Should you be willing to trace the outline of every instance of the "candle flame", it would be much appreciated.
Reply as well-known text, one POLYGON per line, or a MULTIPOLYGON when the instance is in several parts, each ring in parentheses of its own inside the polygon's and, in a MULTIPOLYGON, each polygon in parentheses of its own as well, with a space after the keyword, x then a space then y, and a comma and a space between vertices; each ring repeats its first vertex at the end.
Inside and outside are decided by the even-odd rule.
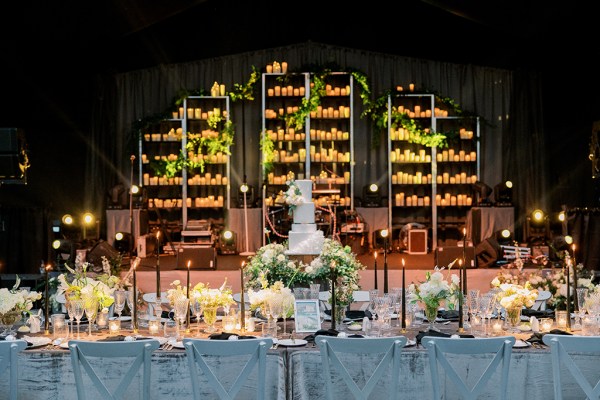
POLYGON ((376 260, 378 255, 377 251, 375 251, 374 254, 374 259, 376 260))
POLYGON ((466 228, 463 228, 463 235, 467 236, 466 235, 466 228))
POLYGON ((576 245, 574 244, 572 244, 572 248, 574 252, 575 251, 576 245))
POLYGON ((458 262, 459 262, 459 266, 462 266, 463 261, 461 260, 463 259, 459 259, 458 262))
POLYGON ((52 269, 51 263, 50 265, 49 263, 46 267, 46 270, 49 271, 52 269))
POLYGON ((401 261, 402 261, 402 265, 404 268, 405 264, 405 260, 403 257, 401 261))
POLYGON ((241 265, 241 269, 244 269, 246 263, 244 262, 246 261, 242 261, 241 265))
POLYGON ((189 269, 191 264, 191 260, 188 260, 187 267, 189 269))

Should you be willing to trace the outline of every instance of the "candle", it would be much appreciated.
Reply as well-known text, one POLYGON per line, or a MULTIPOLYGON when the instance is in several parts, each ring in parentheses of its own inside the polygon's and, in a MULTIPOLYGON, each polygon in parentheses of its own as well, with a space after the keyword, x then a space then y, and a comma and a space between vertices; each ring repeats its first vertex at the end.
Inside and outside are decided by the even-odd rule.
POLYGON ((374 289, 378 289, 378 284, 377 267, 377 256, 378 254, 376 250, 374 253, 374 289))
POLYGON ((109 329, 110 333, 118 333, 120 330, 120 319, 116 318, 117 319, 113 319, 109 320, 109 329))
POLYGON ((140 259, 136 259, 133 264, 133 285, 132 289, 133 299, 133 309, 132 313, 133 313, 132 317, 133 327, 132 325, 133 330, 133 333, 137 333, 137 290, 136 273, 137 261, 140 259))
POLYGON ((242 331, 246 330, 245 329, 245 298, 244 291, 245 293, 244 277, 244 273, 245 261, 242 261, 240 271, 241 284, 240 303, 240 326, 242 331))
POLYGON ((579 311, 579 309, 577 295, 578 280, 577 273, 577 265, 575 255, 575 244, 573 244, 572 247, 572 254, 573 276, 573 302, 575 311, 579 311))
POLYGON ((566 261, 565 263, 566 269, 566 286, 567 290, 566 297, 566 327, 567 331, 570 331, 571 326, 570 321, 570 294, 571 290, 570 283, 570 261, 566 261))
POLYGON ((467 277, 466 246, 466 228, 463 228, 463 255, 462 266, 463 276, 461 277, 462 287, 462 292, 465 296, 467 293, 467 277))
MULTIPOLYGON (((160 231, 157 231, 156 238, 157 236, 156 266, 156 293, 157 299, 161 297, 160 273, 160 231)), ((134 270, 134 275, 135 273, 135 268, 134 270)))
MULTIPOLYGON (((461 284, 460 285, 461 289, 458 298, 459 306, 458 310, 459 316, 458 326, 459 332, 463 332, 463 296, 464 292, 462 291, 463 285, 462 281, 463 281, 462 277, 460 280, 461 284)), ((462 260, 459 260, 459 266, 462 266, 462 260)))
POLYGON ((496 333, 500 333, 498 332, 502 331, 502 324, 498 321, 496 321, 493 325, 493 331, 496 333))
POLYGON ((45 268, 45 334, 48 335, 49 333, 49 271, 52 265, 48 264, 45 268))
POLYGON ((332 298, 331 303, 331 329, 336 329, 336 323, 335 319, 336 311, 336 307, 335 284, 336 277, 335 270, 335 266, 336 268, 335 262, 332 262, 330 272, 331 270, 331 294, 332 298))
POLYGON ((159 319, 150 319, 149 322, 149 333, 152 334, 157 334, 159 333, 159 329, 161 324, 159 319))
POLYGON ((188 260, 187 267, 187 288, 186 293, 188 301, 188 307, 186 319, 187 321, 186 333, 190 331, 190 322, 191 314, 189 309, 190 289, 190 270, 191 260, 188 260))
POLYGON ((406 292, 405 277, 405 261, 403 257, 402 259, 402 288, 401 309, 401 316, 402 320, 401 324, 402 332, 405 332, 406 328, 406 309, 405 305, 406 299, 406 295, 405 290, 406 292))

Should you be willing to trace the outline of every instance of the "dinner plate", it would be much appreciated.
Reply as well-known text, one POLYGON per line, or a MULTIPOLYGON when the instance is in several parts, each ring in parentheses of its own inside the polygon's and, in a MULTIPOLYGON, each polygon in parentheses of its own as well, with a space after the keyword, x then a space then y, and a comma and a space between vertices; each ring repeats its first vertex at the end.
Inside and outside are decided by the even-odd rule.
POLYGON ((23 336, 23 338, 22 339, 32 344, 27 347, 28 348, 33 348, 47 345, 47 344, 51 343, 51 339, 47 337, 39 337, 23 336))
POLYGON ((347 327, 348 330, 354 331, 358 331, 362 330, 362 325, 358 324, 349 324, 347 327))
POLYGON ((297 346, 303 346, 307 344, 308 343, 306 340, 302 339, 283 339, 278 341, 279 346, 286 346, 290 347, 297 346))
POLYGON ((407 340, 407 341, 404 347, 408 347, 415 346, 416 344, 416 340, 408 339, 407 340))
POLYGON ((185 349, 184 345, 183 345, 182 341, 178 341, 174 343, 171 343, 174 348, 185 349))
POLYGON ((518 328, 519 330, 524 332, 531 331, 532 329, 530 325, 526 324, 522 324, 518 326, 518 328))
POLYGON ((525 348, 531 346, 531 345, 529 342, 517 339, 515 342, 515 345, 514 343, 513 348, 525 348))

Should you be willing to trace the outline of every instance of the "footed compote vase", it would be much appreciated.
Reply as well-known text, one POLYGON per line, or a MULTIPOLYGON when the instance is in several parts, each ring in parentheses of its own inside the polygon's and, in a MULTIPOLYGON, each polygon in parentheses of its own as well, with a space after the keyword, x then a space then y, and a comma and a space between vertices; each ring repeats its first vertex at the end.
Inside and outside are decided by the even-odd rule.
POLYGON ((439 302, 435 303, 426 303, 425 306, 425 315, 427 319, 429 324, 428 329, 431 330, 435 331, 439 331, 439 329, 435 324, 436 319, 437 317, 439 306, 439 302))

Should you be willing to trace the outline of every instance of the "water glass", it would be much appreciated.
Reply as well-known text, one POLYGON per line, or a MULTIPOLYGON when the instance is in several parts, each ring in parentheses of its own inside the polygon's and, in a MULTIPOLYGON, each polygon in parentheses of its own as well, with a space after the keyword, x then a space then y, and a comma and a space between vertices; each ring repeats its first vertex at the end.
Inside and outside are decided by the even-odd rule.
POLYGON ((49 317, 51 318, 51 322, 53 333, 53 339, 64 338, 68 338, 68 326, 65 319, 65 314, 53 314, 49 317))
POLYGON ((274 320, 267 320, 269 321, 265 321, 262 325, 262 337, 273 338, 277 337, 277 331, 278 327, 276 321, 274 320))

